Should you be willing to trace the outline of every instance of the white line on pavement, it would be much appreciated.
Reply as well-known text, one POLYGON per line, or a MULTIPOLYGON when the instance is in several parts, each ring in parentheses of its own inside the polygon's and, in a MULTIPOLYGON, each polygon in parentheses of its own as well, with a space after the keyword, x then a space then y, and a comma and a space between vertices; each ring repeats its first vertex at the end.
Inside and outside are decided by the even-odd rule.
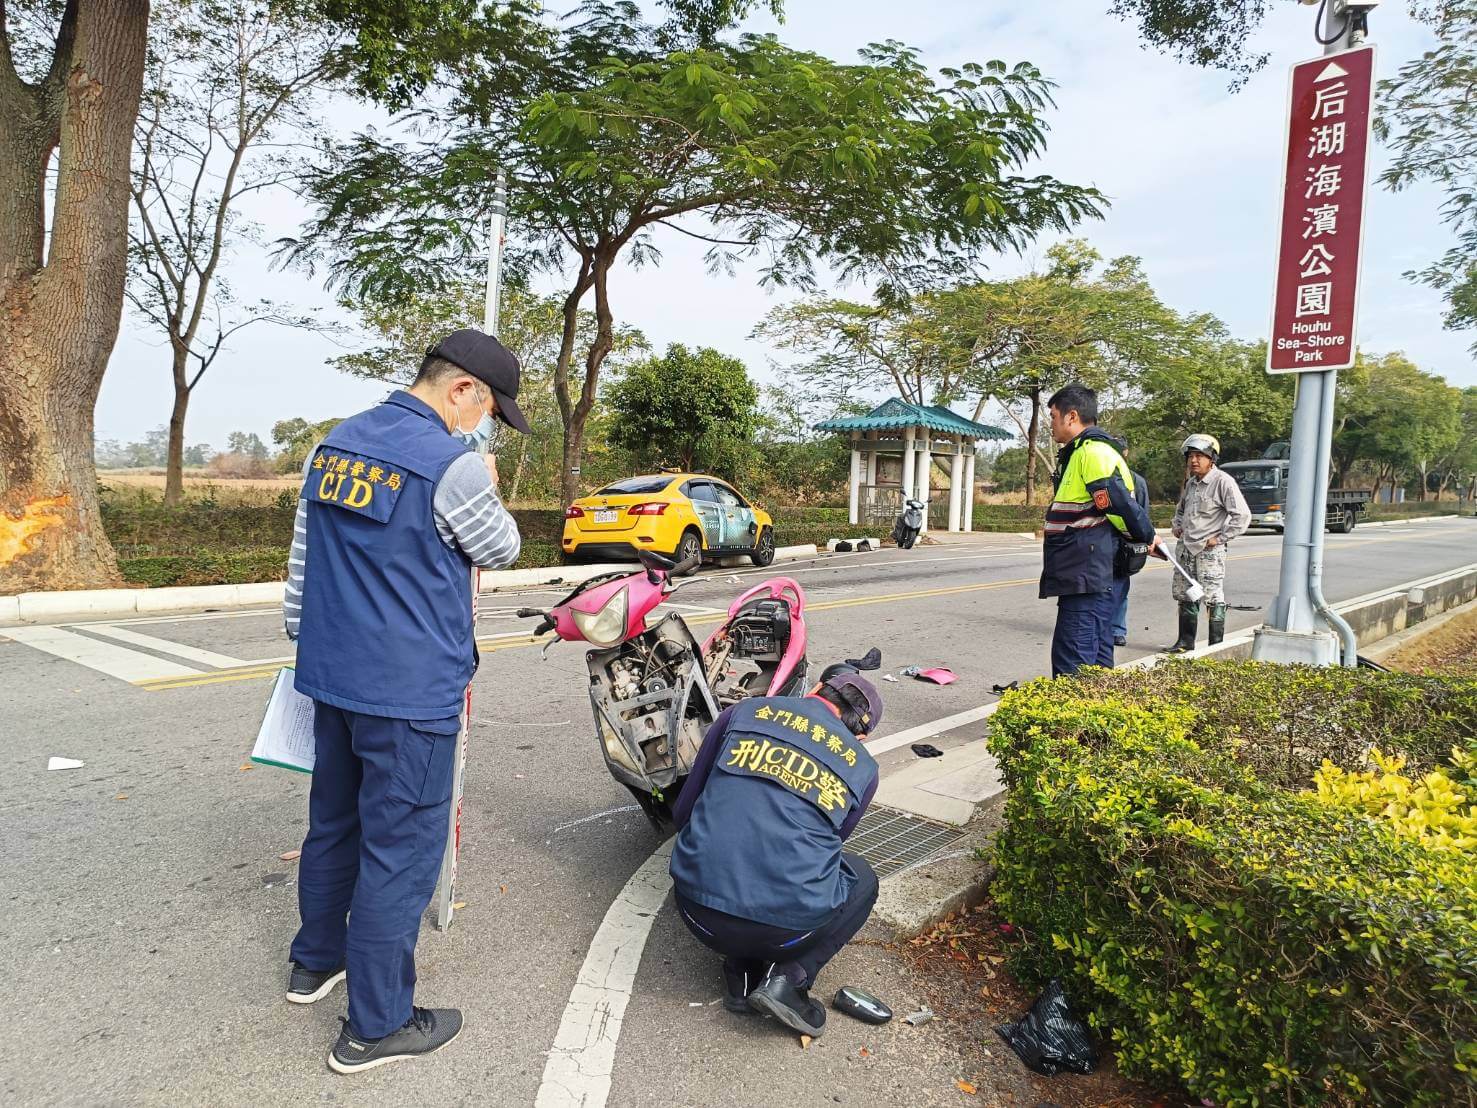
POLYGON ((966 725, 984 720, 993 714, 1000 705, 997 701, 927 723, 913 727, 893 735, 867 741, 864 745, 874 757, 920 740, 937 736, 966 725))
POLYGON ((86 628, 89 632, 131 645, 150 649, 217 668, 231 668, 247 664, 243 660, 199 648, 146 635, 123 628, 102 624, 94 624, 86 628))
POLYGON ((567 1003, 538 1091, 534 1108, 603 1108, 609 1095, 617 1045, 647 937, 670 886, 666 868, 672 845, 670 840, 643 862, 611 905, 595 935, 567 1003))
POLYGON ((131 682, 170 677, 197 677, 201 671, 55 627, 43 626, 16 626, 4 628, 0 634, 34 648, 116 678, 131 682))

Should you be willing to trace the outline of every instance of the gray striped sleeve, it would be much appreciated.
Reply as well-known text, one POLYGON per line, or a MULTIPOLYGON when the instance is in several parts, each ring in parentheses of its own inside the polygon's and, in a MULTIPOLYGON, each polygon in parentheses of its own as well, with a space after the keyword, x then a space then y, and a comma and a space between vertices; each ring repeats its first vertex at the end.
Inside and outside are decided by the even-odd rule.
POLYGON ((447 545, 460 548, 475 565, 484 569, 497 569, 512 565, 517 559, 521 550, 521 537, 516 523, 499 498, 482 457, 470 452, 451 463, 435 489, 433 505, 438 534, 447 545))
MULTIPOLYGON (((294 522, 293 538, 288 560, 288 578, 284 589, 283 612, 285 632, 290 640, 297 640, 302 612, 303 588, 306 570, 307 544, 307 500, 300 498, 297 503, 294 522)), ((303 480, 307 481, 311 460, 316 448, 309 455, 304 467, 303 480)))

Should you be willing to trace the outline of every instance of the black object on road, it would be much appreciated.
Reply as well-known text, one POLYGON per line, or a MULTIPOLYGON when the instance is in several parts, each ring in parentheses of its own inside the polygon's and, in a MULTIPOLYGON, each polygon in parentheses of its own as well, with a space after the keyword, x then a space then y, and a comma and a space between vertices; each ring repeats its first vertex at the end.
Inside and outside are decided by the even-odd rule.
POLYGON ((889 1021, 893 1014, 887 1005, 871 994, 859 988, 849 986, 842 988, 836 993, 832 1003, 836 1010, 868 1024, 880 1025, 889 1021))
POLYGON ((1003 694, 1019 687, 1019 680, 1014 680, 1007 684, 1003 685, 999 684, 992 685, 992 691, 998 694, 1003 694))
POLYGON ((1096 1064, 1097 1058, 1087 1026, 1072 1013, 1060 980, 1053 977, 1025 1017, 1013 1024, 997 1027, 996 1031, 1032 1071, 1051 1077, 1065 1070, 1080 1074, 1091 1074, 1096 1064))
POLYGON ((943 751, 929 744, 914 744, 910 747, 916 756, 923 758, 943 757, 943 751))

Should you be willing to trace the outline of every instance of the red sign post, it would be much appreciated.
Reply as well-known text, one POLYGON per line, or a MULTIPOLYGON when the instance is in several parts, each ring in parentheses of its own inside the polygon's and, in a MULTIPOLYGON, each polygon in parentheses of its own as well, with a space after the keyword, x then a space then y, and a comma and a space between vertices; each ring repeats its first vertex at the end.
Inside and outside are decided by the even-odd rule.
POLYGON ((1374 46, 1365 46, 1296 64, 1292 69, 1276 283, 1267 370, 1274 373, 1348 368, 1353 364, 1361 246, 1371 128, 1374 61, 1374 46))

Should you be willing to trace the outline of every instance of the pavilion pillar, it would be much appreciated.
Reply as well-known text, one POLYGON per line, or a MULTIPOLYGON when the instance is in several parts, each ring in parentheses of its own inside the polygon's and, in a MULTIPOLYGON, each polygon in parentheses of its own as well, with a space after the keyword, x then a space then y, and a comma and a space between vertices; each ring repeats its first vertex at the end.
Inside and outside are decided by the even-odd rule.
POLYGON ((928 529, 928 506, 931 478, 932 458, 929 439, 925 431, 925 435, 918 450, 915 497, 925 505, 923 523, 920 533, 926 533, 928 529))
POLYGON ((973 530, 973 513, 975 498, 976 466, 976 451, 974 445, 970 443, 969 452, 965 459, 963 531, 968 533, 973 530))
POLYGON ((958 532, 963 530, 961 519, 962 488, 964 468, 963 446, 961 441, 956 440, 954 453, 951 461, 948 528, 952 532, 958 532))
POLYGON ((904 430, 901 486, 900 493, 903 500, 914 497, 916 479, 915 432, 911 426, 904 430))
POLYGON ((852 441, 849 483, 849 523, 855 526, 859 521, 859 500, 862 475, 861 453, 859 447, 859 438, 854 435, 852 441))

